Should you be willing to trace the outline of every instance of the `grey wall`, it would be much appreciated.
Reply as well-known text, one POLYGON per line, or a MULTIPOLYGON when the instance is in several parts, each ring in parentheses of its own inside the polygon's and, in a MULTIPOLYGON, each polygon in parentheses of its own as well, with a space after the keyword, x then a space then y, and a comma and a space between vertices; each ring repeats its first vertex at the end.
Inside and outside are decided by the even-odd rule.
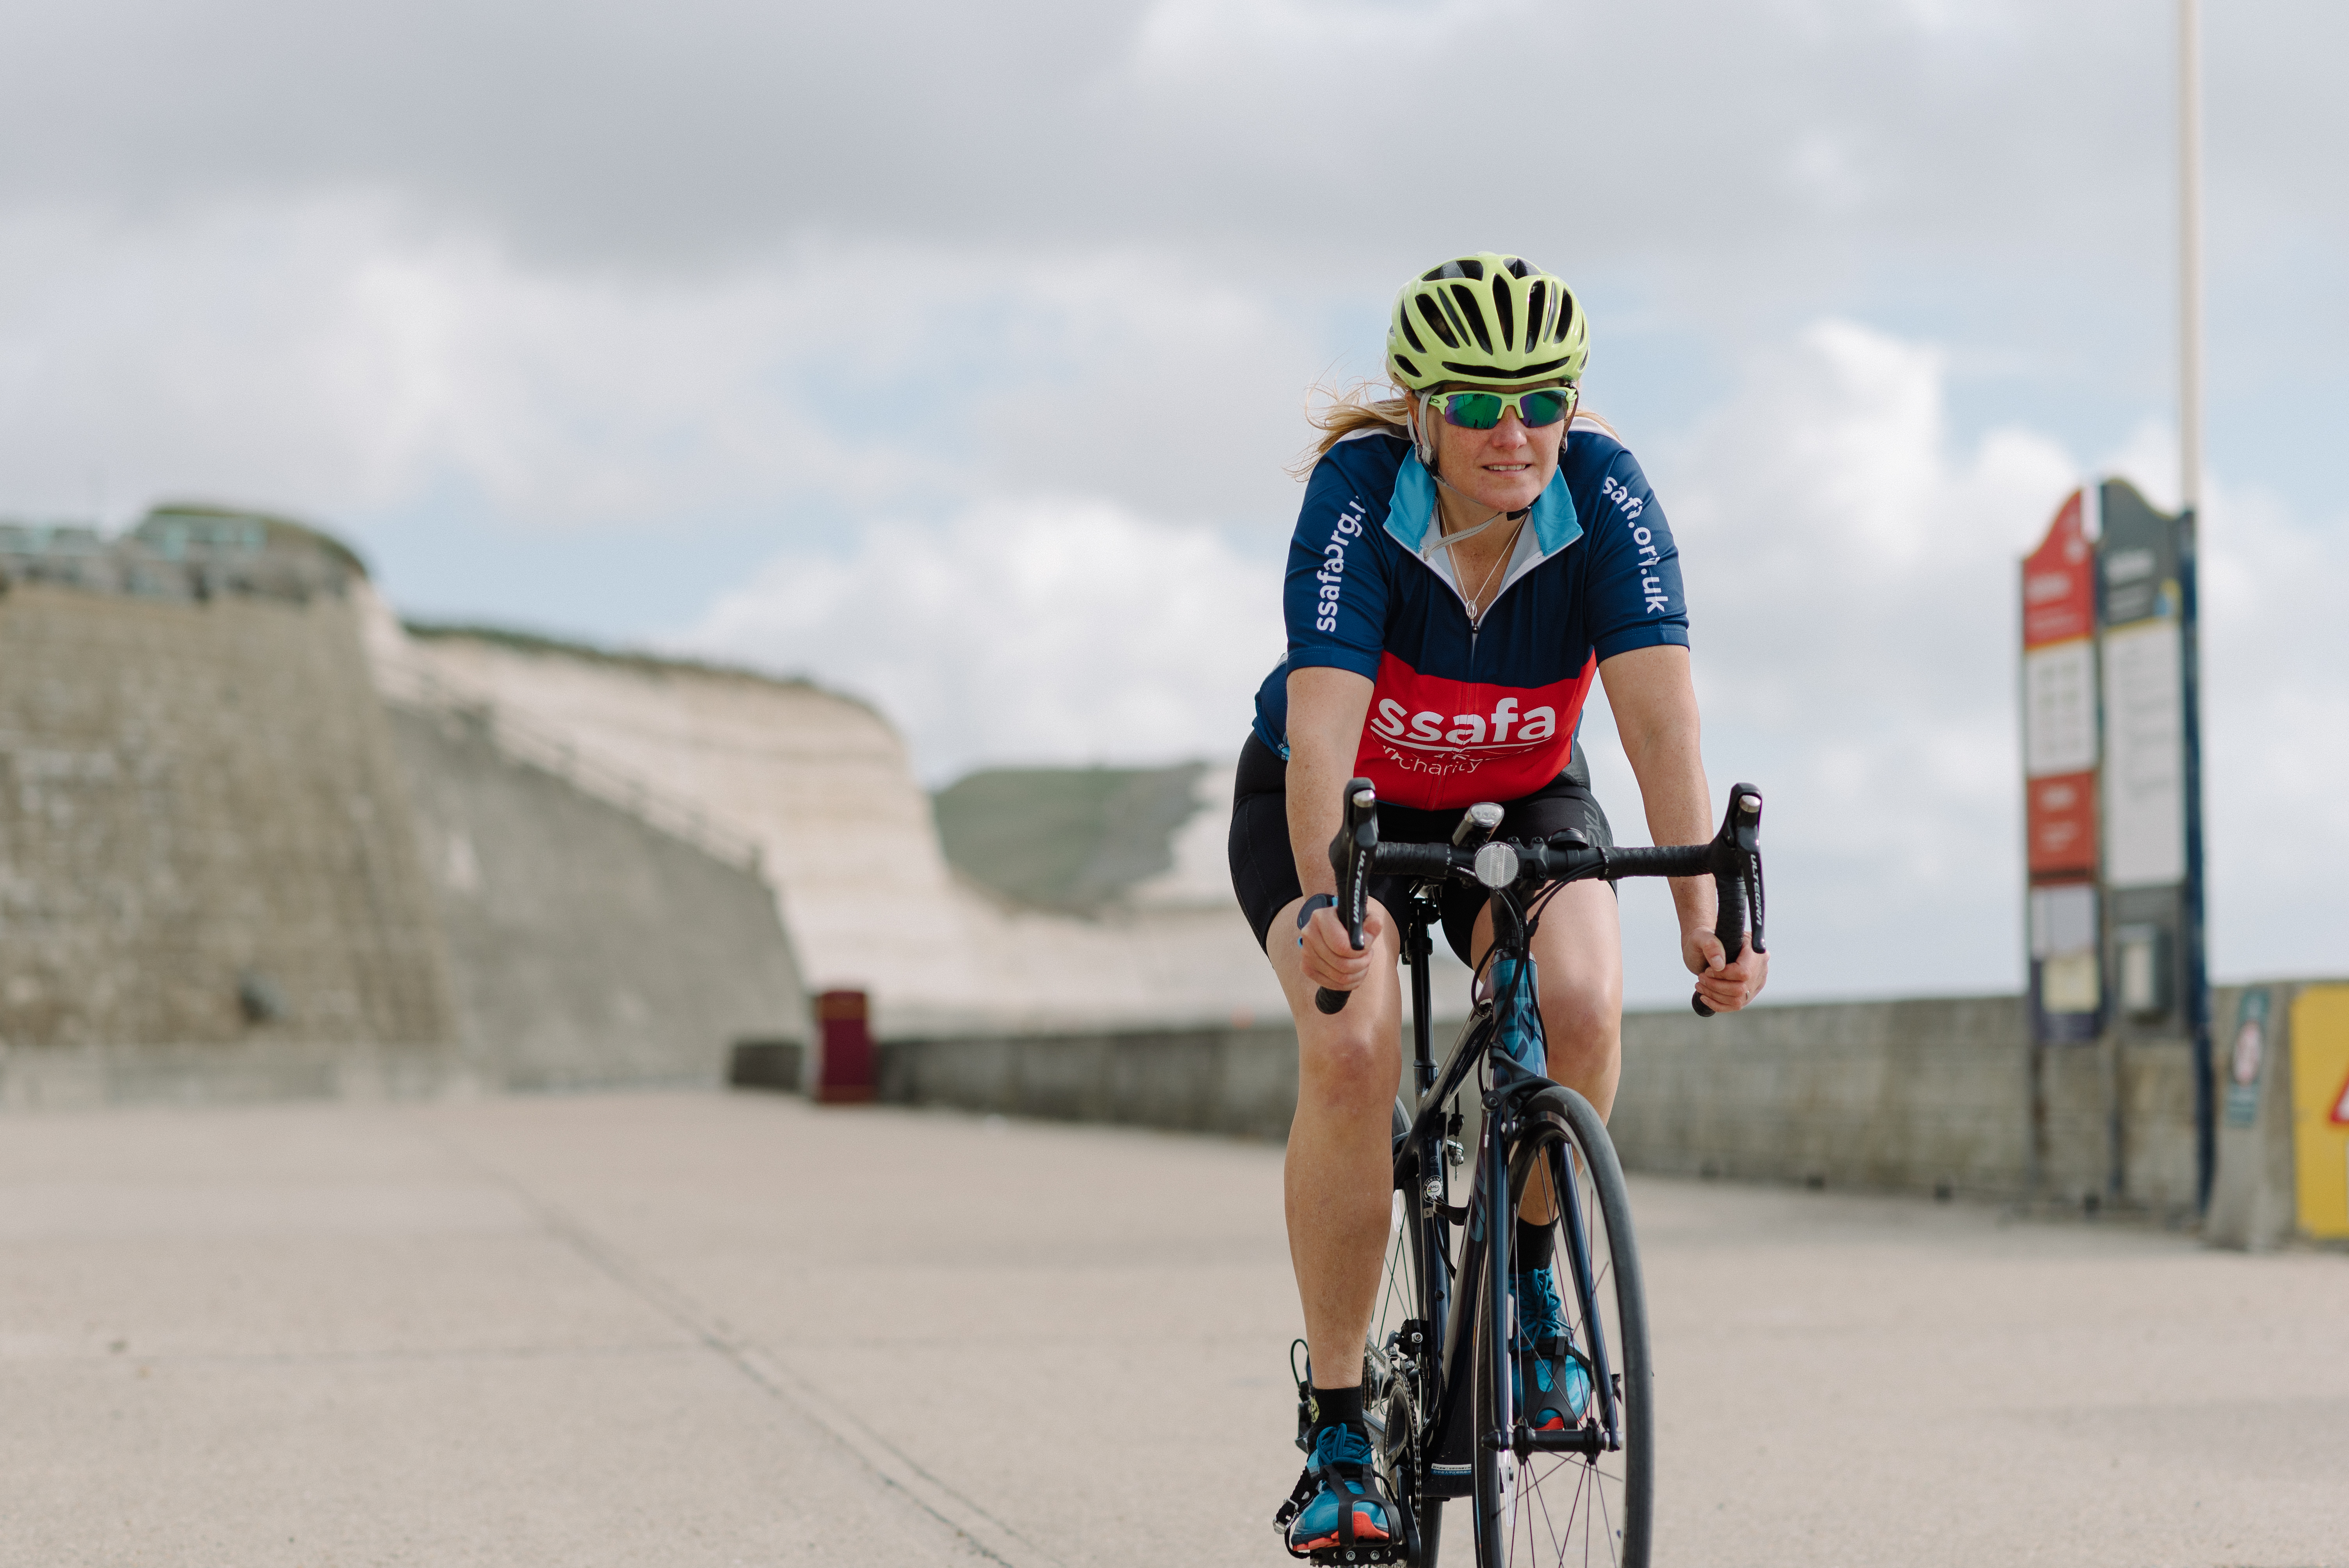
MULTIPOLYGON (((2049 1049, 2037 1062, 2041 1088, 2034 1176, 2033 1068, 2020 998, 1987 997, 1781 1006, 1702 1021, 1682 1008, 1626 1016, 1624 1075, 1610 1128, 1628 1167, 1659 1172, 2013 1198, 2033 1193, 2049 1202, 2107 1201, 2116 1103, 2121 1202, 2168 1217, 2192 1212, 2195 1178, 2190 1057, 2184 1040, 2049 1049)), ((882 1098, 1015 1114, 1283 1137, 1294 1108, 1295 1036, 1285 1025, 1245 1030, 887 1041, 880 1046, 882 1098)), ((2221 1073, 2239 991, 2228 986, 2213 996, 2221 1073)), ((2249 1157, 2274 1166, 2272 1147, 2249 1157)))
POLYGON ((0 1037, 16 1072, 36 1070, 45 1054, 95 1047, 245 1047, 358 1045, 427 1052, 453 1039, 454 1019, 432 913, 383 716, 372 692, 348 603, 336 595, 164 600, 20 583, 0 593, 0 1037), (249 1017, 239 987, 248 979, 278 1004, 275 1016, 249 1017))
POLYGON ((530 1088, 628 1082, 719 1082, 737 1039, 804 1040, 807 1010, 771 889, 756 877, 496 751, 477 726, 387 713, 373 688, 342 572, 298 573, 240 590, 152 592, 126 577, 71 586, 0 572, 0 1106, 438 1092, 456 1084, 530 1088))
POLYGON ((417 820, 417 837, 437 894, 464 1057, 478 1076, 494 1085, 527 1088, 617 1083, 720 1081, 737 1040, 805 1040, 808 1008, 771 891, 762 881, 496 749, 483 724, 462 716, 392 710, 391 726, 417 820))
POLYGON ((1284 1139, 1294 1112, 1298 1081, 1295 1034, 1284 1024, 1247 1029, 1216 1028, 876 1041, 878 1098, 893 1103, 929 1104, 1056 1119, 1119 1123, 1284 1139))

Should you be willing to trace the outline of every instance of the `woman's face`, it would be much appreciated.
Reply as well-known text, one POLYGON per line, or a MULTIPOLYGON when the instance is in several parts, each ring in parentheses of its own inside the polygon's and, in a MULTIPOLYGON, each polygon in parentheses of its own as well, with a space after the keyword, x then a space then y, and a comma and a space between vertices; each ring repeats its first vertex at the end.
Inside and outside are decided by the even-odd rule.
MULTIPOLYGON (((1448 484, 1475 502, 1499 511, 1513 511, 1530 506, 1546 486, 1557 466, 1561 443, 1571 419, 1528 429, 1514 407, 1504 411, 1500 422, 1488 431, 1451 425, 1439 412, 1431 412, 1430 422, 1435 439, 1438 469, 1448 484)), ((1526 388, 1560 385, 1554 382, 1526 384, 1526 388)))

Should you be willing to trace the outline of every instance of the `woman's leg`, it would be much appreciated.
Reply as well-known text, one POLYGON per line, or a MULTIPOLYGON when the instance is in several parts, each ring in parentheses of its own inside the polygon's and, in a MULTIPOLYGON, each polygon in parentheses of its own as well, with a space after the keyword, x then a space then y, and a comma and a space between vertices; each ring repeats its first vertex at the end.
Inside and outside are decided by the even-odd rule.
POLYGON ((1302 975, 1296 922, 1302 897, 1288 904, 1272 923, 1265 947, 1289 1003, 1300 1047, 1298 1105, 1288 1142, 1284 1178, 1288 1230, 1316 1386, 1335 1389, 1359 1384, 1363 1349, 1376 1302, 1392 1216, 1392 1110, 1400 1081, 1400 994, 1393 921, 1383 919, 1372 978, 1335 1015, 1322 1015, 1313 1003, 1315 985, 1302 975))

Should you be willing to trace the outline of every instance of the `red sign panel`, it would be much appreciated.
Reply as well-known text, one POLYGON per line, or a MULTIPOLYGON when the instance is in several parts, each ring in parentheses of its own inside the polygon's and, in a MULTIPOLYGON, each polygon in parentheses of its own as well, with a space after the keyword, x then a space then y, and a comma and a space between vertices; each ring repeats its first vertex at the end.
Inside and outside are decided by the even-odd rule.
POLYGON ((2096 867, 2095 774, 2093 770, 2030 779, 2027 784, 2028 871, 2035 878, 2046 872, 2094 872, 2096 867))
POLYGON ((2023 578, 2023 642, 2026 649, 2091 634, 2094 629, 2095 604, 2094 552, 2083 531, 2083 496, 2075 490, 2064 505, 2039 547, 2024 560, 2023 578))

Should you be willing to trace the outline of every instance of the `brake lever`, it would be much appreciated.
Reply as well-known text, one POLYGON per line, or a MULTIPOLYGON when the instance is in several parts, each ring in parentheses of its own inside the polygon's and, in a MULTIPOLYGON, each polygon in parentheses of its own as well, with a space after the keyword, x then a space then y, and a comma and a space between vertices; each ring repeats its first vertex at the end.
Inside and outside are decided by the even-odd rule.
MULTIPOLYGON (((1723 824, 1711 844, 1710 870, 1715 882, 1717 907, 1715 934, 1722 944, 1724 965, 1736 963, 1746 946, 1748 887, 1753 891, 1754 951, 1761 952, 1759 915, 1761 897, 1758 833, 1763 798, 1757 788, 1741 781, 1733 787, 1723 824)), ((1699 1017, 1713 1017, 1716 1012, 1703 1001, 1701 991, 1692 991, 1691 1006, 1699 1017)))
MULTIPOLYGON (((1330 847, 1330 859, 1338 882, 1337 908, 1346 924, 1353 951, 1361 952, 1366 914, 1368 864, 1378 841, 1375 788, 1369 779, 1356 778, 1346 786, 1343 820, 1330 847)), ((1326 1016, 1343 1010, 1351 993, 1317 986, 1315 1006, 1326 1016)))

